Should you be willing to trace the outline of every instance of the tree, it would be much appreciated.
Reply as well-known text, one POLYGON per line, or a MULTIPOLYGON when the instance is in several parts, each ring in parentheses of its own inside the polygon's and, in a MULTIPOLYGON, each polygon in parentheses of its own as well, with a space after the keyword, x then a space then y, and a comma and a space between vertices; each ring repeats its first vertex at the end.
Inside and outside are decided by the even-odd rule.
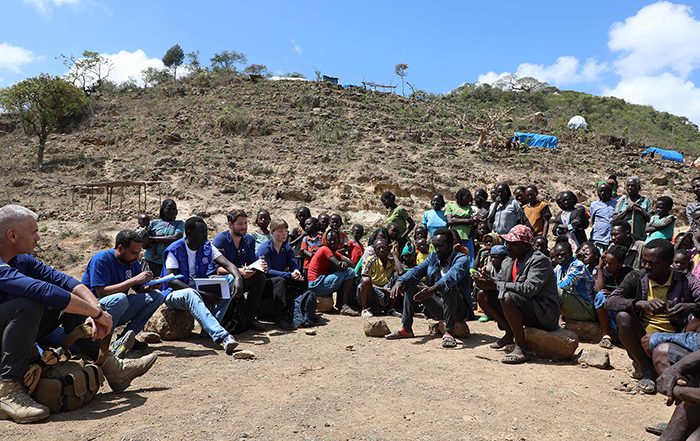
POLYGON ((510 91, 530 93, 544 90, 550 87, 546 82, 542 82, 533 77, 519 77, 514 74, 508 74, 494 83, 493 86, 505 91, 510 91))
POLYGON ((400 63, 395 65, 395 71, 396 75, 400 77, 402 82, 402 96, 405 96, 404 91, 404 84, 405 78, 407 74, 407 71, 409 67, 406 63, 400 63))
POLYGON ((234 51, 223 51, 215 54, 210 58, 212 71, 219 71, 236 72, 234 64, 243 64, 247 63, 247 57, 242 53, 234 51))
POLYGON ((268 70, 267 66, 260 64, 251 64, 244 69, 244 73, 248 74, 249 75, 258 75, 267 76, 268 74, 268 70))
POLYGON ((173 71, 173 78, 176 79, 176 75, 177 67, 183 63, 184 59, 184 53, 182 49, 178 43, 169 49, 165 54, 162 60, 165 66, 173 71))
POLYGON ((111 71, 113 64, 110 59, 96 52, 87 50, 83 52, 82 57, 77 59, 71 55, 70 57, 60 54, 64 64, 70 71, 65 75, 65 79, 80 89, 88 96, 99 90, 103 83, 108 77, 111 71))
POLYGON ((142 71, 142 78, 145 87, 153 86, 164 83, 168 82, 171 78, 169 72, 165 69, 160 69, 153 67, 148 67, 142 71))
POLYGON ((305 75, 303 73, 297 72, 288 72, 283 75, 284 77, 293 78, 301 78, 306 79, 305 75))
POLYGON ((66 121, 79 117, 83 114, 88 103, 86 95, 78 88, 72 84, 60 78, 43 74, 37 77, 29 78, 0 91, 0 104, 9 112, 18 114, 26 134, 38 136, 39 140, 37 162, 40 169, 42 168, 46 141, 49 134, 66 121))
POLYGON ((190 69, 194 72, 198 72, 202 70, 201 65, 199 58, 200 54, 200 51, 193 51, 186 54, 189 63, 190 69))

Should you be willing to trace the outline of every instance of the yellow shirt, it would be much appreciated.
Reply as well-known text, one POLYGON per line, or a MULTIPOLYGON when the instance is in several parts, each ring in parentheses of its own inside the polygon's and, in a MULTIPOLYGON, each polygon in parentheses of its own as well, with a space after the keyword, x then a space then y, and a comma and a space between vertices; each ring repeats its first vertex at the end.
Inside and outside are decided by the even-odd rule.
MULTIPOLYGON (((662 312, 655 314, 651 314, 645 311, 642 321, 647 333, 666 332, 676 332, 675 328, 670 322, 668 312, 662 312)), ((668 280, 663 284, 658 284, 649 278, 649 282, 648 301, 658 299, 665 303, 668 301, 668 294, 673 278, 673 271, 671 271, 668 280)))
POLYGON ((417 252, 416 257, 416 265, 419 265, 429 257, 430 253, 427 253, 417 252))
POLYGON ((392 258, 388 258, 386 268, 379 258, 375 255, 370 257, 367 262, 363 266, 362 274, 371 278, 373 285, 383 287, 388 284, 390 278, 394 271, 394 263, 392 258))

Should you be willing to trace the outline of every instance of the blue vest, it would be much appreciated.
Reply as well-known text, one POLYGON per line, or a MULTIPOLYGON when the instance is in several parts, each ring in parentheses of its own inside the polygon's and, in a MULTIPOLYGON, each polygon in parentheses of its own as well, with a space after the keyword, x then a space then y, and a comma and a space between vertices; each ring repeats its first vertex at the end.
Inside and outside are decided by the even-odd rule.
MULTIPOLYGON (((189 266, 186 248, 187 246, 185 237, 174 242, 165 249, 164 254, 164 263, 167 259, 168 255, 173 253, 178 262, 179 272, 184 278, 185 283, 190 284, 190 277, 206 277, 209 266, 212 260, 212 245, 208 240, 196 250, 195 265, 195 275, 190 275, 189 270, 189 266)), ((167 269, 165 264, 162 270, 161 277, 167 275, 167 269)), ((161 287, 165 291, 168 287, 167 283, 161 287)))

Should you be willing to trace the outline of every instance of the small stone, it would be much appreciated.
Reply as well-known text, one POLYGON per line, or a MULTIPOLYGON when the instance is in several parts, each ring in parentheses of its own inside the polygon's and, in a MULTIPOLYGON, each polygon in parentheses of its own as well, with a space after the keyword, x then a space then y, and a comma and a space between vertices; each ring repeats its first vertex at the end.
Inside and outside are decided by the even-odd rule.
POLYGON ((326 296, 328 297, 317 297, 317 311, 323 313, 327 313, 333 310, 334 306, 334 302, 332 297, 330 296, 326 296))
POLYGON ((363 327, 365 335, 369 337, 383 337, 391 332, 387 324, 384 320, 368 320, 364 323, 363 327))
POLYGON ((182 340, 187 339, 194 328, 194 319, 188 311, 168 308, 166 305, 162 305, 153 315, 143 330, 150 332, 154 332, 160 336, 163 340, 182 340))
POLYGON ((588 321, 579 321, 567 319, 565 329, 574 332, 578 337, 580 342, 595 343, 600 342, 602 335, 600 331, 600 327, 598 322, 588 321))
POLYGON ((610 361, 609 354, 607 350, 599 349, 591 348, 593 349, 583 349, 578 356, 577 362, 584 367, 594 367, 600 369, 610 369, 610 361))
POLYGON ((346 351, 355 351, 355 349, 353 345, 347 345, 345 348, 346 351))
POLYGON ((664 186, 668 184, 668 176, 664 175, 656 175, 658 176, 654 176, 651 180, 652 184, 658 185, 660 186, 664 186))
POLYGON ((572 357, 578 347, 578 338, 576 334, 572 332, 562 328, 552 332, 549 332, 535 328, 525 327, 525 336, 530 350, 534 352, 538 357, 546 359, 561 360, 568 359, 572 357))
POLYGON ((154 332, 148 332, 144 331, 139 334, 140 340, 144 342, 145 343, 161 343, 162 341, 160 335, 154 332))
POLYGON ((313 336, 317 335, 317 334, 316 330, 312 329, 305 329, 304 332, 306 335, 313 336))
POLYGON ((234 352, 233 357, 235 359, 254 359, 256 358, 256 354, 251 351, 247 350, 244 350, 240 351, 234 352))
MULTIPOLYGON (((453 337, 462 338, 468 338, 470 335, 470 331, 469 327, 466 322, 460 321, 456 321, 454 330, 453 337)), ((438 324, 438 330, 442 335, 445 332, 444 321, 440 321, 438 324)))

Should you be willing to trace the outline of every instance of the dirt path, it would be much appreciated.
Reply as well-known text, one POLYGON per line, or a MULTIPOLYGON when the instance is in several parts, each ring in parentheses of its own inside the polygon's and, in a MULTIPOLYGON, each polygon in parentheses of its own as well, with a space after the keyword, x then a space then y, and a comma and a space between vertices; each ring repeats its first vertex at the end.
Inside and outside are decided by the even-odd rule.
MULTIPOLYGON (((613 370, 584 369, 577 365, 541 361, 514 367, 500 364, 501 353, 486 347, 499 334, 494 323, 469 323, 474 334, 455 350, 441 349, 439 339, 421 338, 403 341, 366 338, 362 332, 362 319, 331 316, 329 324, 318 328, 315 337, 299 331, 287 334, 243 335, 241 348, 255 351, 257 360, 233 360, 214 347, 210 340, 198 337, 185 342, 168 342, 152 346, 161 359, 148 375, 136 380, 127 392, 120 394, 105 393, 79 411, 53 416, 46 423, 24 426, 0 420, 0 437, 4 440, 52 439, 61 440, 111 439, 120 440, 213 440, 246 439, 275 440, 435 440, 453 439, 476 440, 655 440, 643 430, 644 425, 667 420, 671 413, 661 396, 626 395, 612 388, 628 378, 629 361, 621 348, 612 350, 613 370)), ((419 335, 427 335, 427 321, 418 318, 414 327, 419 335)), ((398 327, 398 319, 391 318, 387 321, 392 328, 398 327)))

